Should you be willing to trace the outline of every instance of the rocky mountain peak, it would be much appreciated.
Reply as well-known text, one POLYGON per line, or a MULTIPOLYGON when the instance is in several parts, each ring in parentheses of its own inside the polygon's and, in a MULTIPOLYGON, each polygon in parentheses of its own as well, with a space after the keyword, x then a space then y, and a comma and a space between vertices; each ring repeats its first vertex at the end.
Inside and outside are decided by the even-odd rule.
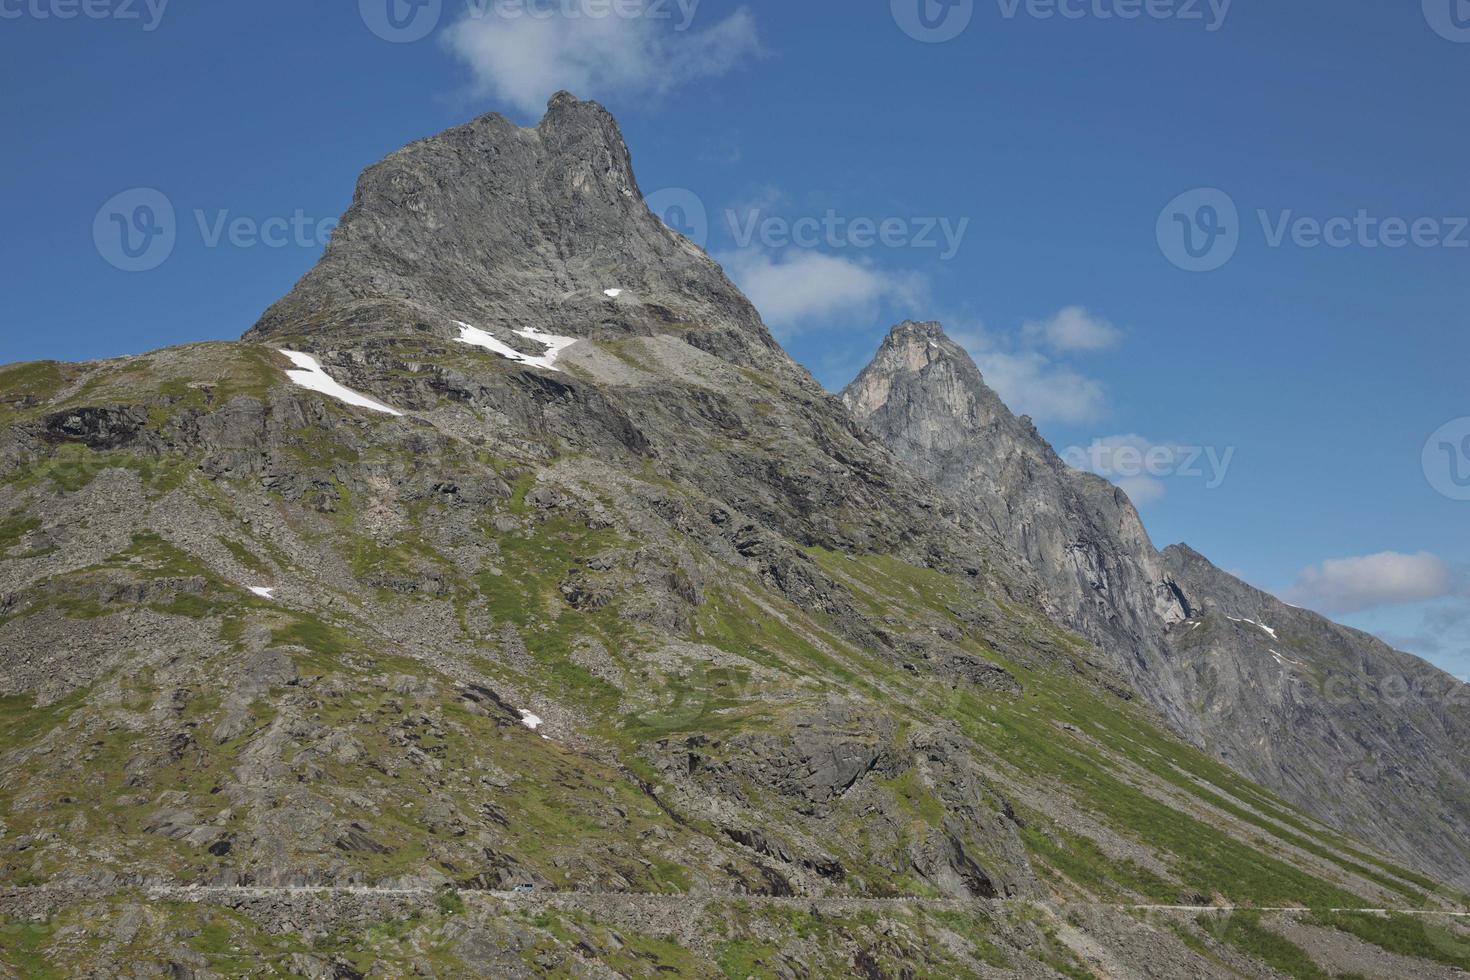
POLYGON ((912 439, 925 451, 952 451, 965 443, 976 429, 1004 430, 1007 438, 1059 467, 1061 463, 1026 417, 1017 418, 987 384, 969 352, 949 337, 938 321, 905 321, 892 328, 872 361, 842 393, 843 400, 859 419, 870 420, 877 412, 898 413, 906 417, 905 438, 912 439))
POLYGON ((546 115, 535 127, 521 128, 500 114, 489 114, 403 148, 363 172, 350 206, 319 263, 253 327, 245 339, 328 336, 334 341, 425 330, 451 339, 466 324, 501 336, 528 329, 581 338, 646 336, 699 324, 699 345, 729 355, 752 357, 776 347, 754 309, 702 250, 667 226, 646 207, 618 124, 602 106, 562 92, 551 98, 546 115))
POLYGON ((937 321, 921 321, 907 320, 894 326, 885 340, 885 346, 894 346, 911 341, 950 342, 941 323, 937 321))
POLYGON ((874 359, 843 392, 844 403, 883 442, 906 463, 971 509, 1038 572, 1054 615, 1115 654, 1115 662, 1152 701, 1184 724, 1175 707, 1174 694, 1137 654, 1164 625, 1185 619, 1186 603, 1167 578, 1133 505, 1122 491, 1098 477, 1070 469, 1026 417, 1017 417, 985 382, 972 357, 935 323, 905 322, 892 329, 874 359))

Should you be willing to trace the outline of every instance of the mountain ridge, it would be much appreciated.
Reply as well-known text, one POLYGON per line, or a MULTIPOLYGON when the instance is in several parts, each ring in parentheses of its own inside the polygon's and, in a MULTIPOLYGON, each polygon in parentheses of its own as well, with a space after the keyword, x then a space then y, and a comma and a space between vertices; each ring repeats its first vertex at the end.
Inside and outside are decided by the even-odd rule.
POLYGON ((1330 909, 1454 907, 1441 882, 1316 819, 1173 734, 1112 653, 1058 620, 1044 577, 1003 538, 1004 523, 919 476, 781 350, 719 269, 628 197, 602 109, 559 96, 549 109, 594 147, 551 162, 528 132, 490 118, 411 147, 370 172, 342 239, 243 342, 194 344, 111 361, 0 367, 0 888, 0 968, 25 975, 195 974, 725 976, 1272 976, 1295 941, 1339 954, 1408 928, 1437 941, 1384 955, 1428 976, 1466 967, 1456 924, 1341 916, 1330 909), (348 400, 280 348, 310 356, 326 379, 403 414, 348 400), (1235 906, 1316 909, 1272 916, 1269 953, 1257 941, 1269 925, 1235 906), (1160 918, 1131 905, 1231 909, 1160 918), (459 320, 497 341, 469 344, 459 320), (538 904, 496 897, 533 887, 538 904))
POLYGON ((1115 663, 1181 735, 1336 826, 1350 827, 1426 870, 1450 871, 1458 881, 1470 880, 1470 856, 1458 843, 1470 829, 1462 801, 1470 790, 1470 768, 1453 760, 1470 729, 1470 688, 1421 660, 1306 610, 1299 610, 1226 574, 1185 544, 1156 551, 1126 493, 1097 477, 1068 467, 1028 421, 1011 415, 966 353, 937 324, 905 322, 892 329, 873 361, 843 392, 844 402, 903 459, 958 500, 970 500, 1001 536, 1037 567, 1050 598, 1047 607, 1113 655, 1115 663), (1265 622, 1293 624, 1284 638, 1265 622), (1200 632, 1214 612, 1219 622, 1200 632))

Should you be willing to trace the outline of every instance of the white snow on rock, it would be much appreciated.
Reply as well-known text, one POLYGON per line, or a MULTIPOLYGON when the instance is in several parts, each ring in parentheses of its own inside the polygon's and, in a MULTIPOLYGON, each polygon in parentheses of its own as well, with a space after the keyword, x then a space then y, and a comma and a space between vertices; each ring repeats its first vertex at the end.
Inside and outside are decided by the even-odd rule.
POLYGON ((544 722, 541 718, 525 709, 520 709, 523 725, 532 731, 536 731, 544 722))
POLYGON ((249 591, 259 597, 269 600, 274 599, 274 588, 262 587, 249 587, 249 591))
POLYGON ((456 320, 457 325, 461 328, 460 342, 484 348, 508 359, 520 362, 525 360, 526 356, 503 343, 487 332, 456 320))
POLYGON ((352 390, 340 384, 327 375, 315 358, 305 353, 281 349, 279 352, 289 358, 298 369, 285 372, 289 379, 298 386, 321 393, 347 404, 395 416, 402 416, 403 413, 363 394, 352 390))
POLYGON ((1303 662, 1284 657, 1284 656, 1277 651, 1273 649, 1270 652, 1280 665, 1285 666, 1290 664, 1305 668, 1307 665, 1303 662))
POLYGON ((570 338, 544 333, 531 328, 514 331, 517 335, 539 343, 547 348, 543 355, 528 355, 515 350, 485 331, 460 321, 455 321, 461 330, 460 342, 481 347, 510 360, 549 370, 560 371, 554 364, 565 349, 578 342, 578 338, 570 338))
POLYGON ((527 363, 553 370, 558 370, 555 366, 556 361, 564 350, 578 342, 578 338, 572 338, 543 333, 531 328, 515 331, 516 334, 547 346, 547 352, 540 357, 527 357, 527 363))
POLYGON ((619 288, 610 288, 603 291, 607 297, 617 299, 623 292, 623 290, 619 288))
POLYGON ((526 356, 503 343, 487 332, 459 321, 455 322, 461 329, 460 342, 485 348, 499 355, 515 361, 524 361, 526 356))
POLYGON ((1246 624, 1254 626, 1270 635, 1274 639, 1278 638, 1277 631, 1273 628, 1251 619, 1240 619, 1233 617, 1229 617, 1232 622, 1246 624))

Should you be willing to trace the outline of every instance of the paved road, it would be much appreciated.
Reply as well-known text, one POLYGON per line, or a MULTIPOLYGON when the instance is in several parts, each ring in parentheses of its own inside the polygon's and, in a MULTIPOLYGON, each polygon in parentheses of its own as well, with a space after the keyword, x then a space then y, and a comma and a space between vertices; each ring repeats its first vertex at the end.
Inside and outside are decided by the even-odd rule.
POLYGON ((1299 912, 1314 911, 1332 913, 1400 914, 1409 915, 1427 915, 1461 917, 1470 917, 1470 912, 1396 908, 1343 908, 1309 909, 1298 907, 1213 906, 1165 905, 1117 905, 1108 907, 1144 911, 1175 911, 1201 913, 1246 911, 1265 912, 1299 912))
MULTIPOLYGON (((430 899, 450 890, 464 898, 539 905, 551 901, 639 901, 673 904, 695 901, 740 901, 754 904, 805 907, 871 907, 918 906, 953 910, 1014 904, 1058 906, 1054 903, 1025 899, 995 900, 969 900, 906 896, 878 898, 836 896, 822 897, 782 897, 727 893, 686 894, 540 890, 527 892, 448 889, 431 887, 339 886, 254 886, 156 885, 102 889, 43 886, 0 889, 0 898, 139 893, 155 899, 193 901, 285 898, 313 896, 341 896, 430 899)), ((1128 911, 1180 912, 1198 914, 1242 911, 1293 913, 1312 911, 1446 916, 1470 919, 1470 912, 1401 908, 1335 908, 1315 910, 1298 907, 1213 906, 1143 904, 1061 903, 1062 908, 1104 908, 1128 911)))

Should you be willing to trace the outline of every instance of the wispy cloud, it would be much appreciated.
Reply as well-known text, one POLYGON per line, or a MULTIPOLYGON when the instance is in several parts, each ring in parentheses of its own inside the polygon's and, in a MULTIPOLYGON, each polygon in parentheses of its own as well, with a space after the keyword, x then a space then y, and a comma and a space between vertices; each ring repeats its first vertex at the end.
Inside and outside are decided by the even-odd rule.
POLYGON ((1121 333, 1079 307, 1067 307, 1045 321, 1031 321, 1012 331, 994 331, 980 324, 951 330, 950 335, 970 352, 989 385, 1015 413, 1031 416, 1038 423, 1082 424, 1096 422, 1106 415, 1108 400, 1104 384, 1061 358, 1073 353, 1098 350, 1121 339, 1121 333))
POLYGON ((1144 476, 1118 478, 1114 480, 1116 486, 1123 490, 1138 509, 1162 499, 1167 492, 1163 482, 1152 477, 1144 476))
POLYGON ((1059 363, 1040 351, 997 349, 992 339, 970 335, 962 341, 975 359, 987 382, 1014 412, 1030 416, 1037 422, 1087 423, 1096 421, 1106 414, 1107 402, 1106 390, 1101 381, 1087 376, 1075 368, 1059 363))
POLYGON ((1025 323, 1022 329, 1022 337, 1027 341, 1060 353, 1101 351, 1115 347, 1123 340, 1124 333, 1107 320, 1093 315, 1081 306, 1068 306, 1049 319, 1025 323))
POLYGON ((776 253, 754 248, 715 256, 775 332, 788 335, 814 323, 844 315, 871 320, 886 302, 914 309, 926 291, 923 279, 913 274, 888 272, 869 262, 805 250, 776 253))
POLYGON ((542 10, 529 0, 524 4, 471 3, 469 13, 445 30, 444 41, 451 53, 472 71, 476 96, 499 99, 527 114, 538 114, 557 90, 567 89, 584 98, 633 98, 661 96, 685 83, 726 73, 762 52, 753 13, 743 7, 708 28, 696 31, 688 23, 698 5, 638 2, 618 5, 615 12, 577 0, 542 10))
POLYGON ((1378 554, 1329 560, 1303 570, 1292 587, 1286 590, 1283 597, 1289 602, 1327 613, 1352 613, 1379 607, 1433 600, 1463 594, 1463 585, 1445 560, 1427 552, 1412 554, 1384 552, 1378 554))

